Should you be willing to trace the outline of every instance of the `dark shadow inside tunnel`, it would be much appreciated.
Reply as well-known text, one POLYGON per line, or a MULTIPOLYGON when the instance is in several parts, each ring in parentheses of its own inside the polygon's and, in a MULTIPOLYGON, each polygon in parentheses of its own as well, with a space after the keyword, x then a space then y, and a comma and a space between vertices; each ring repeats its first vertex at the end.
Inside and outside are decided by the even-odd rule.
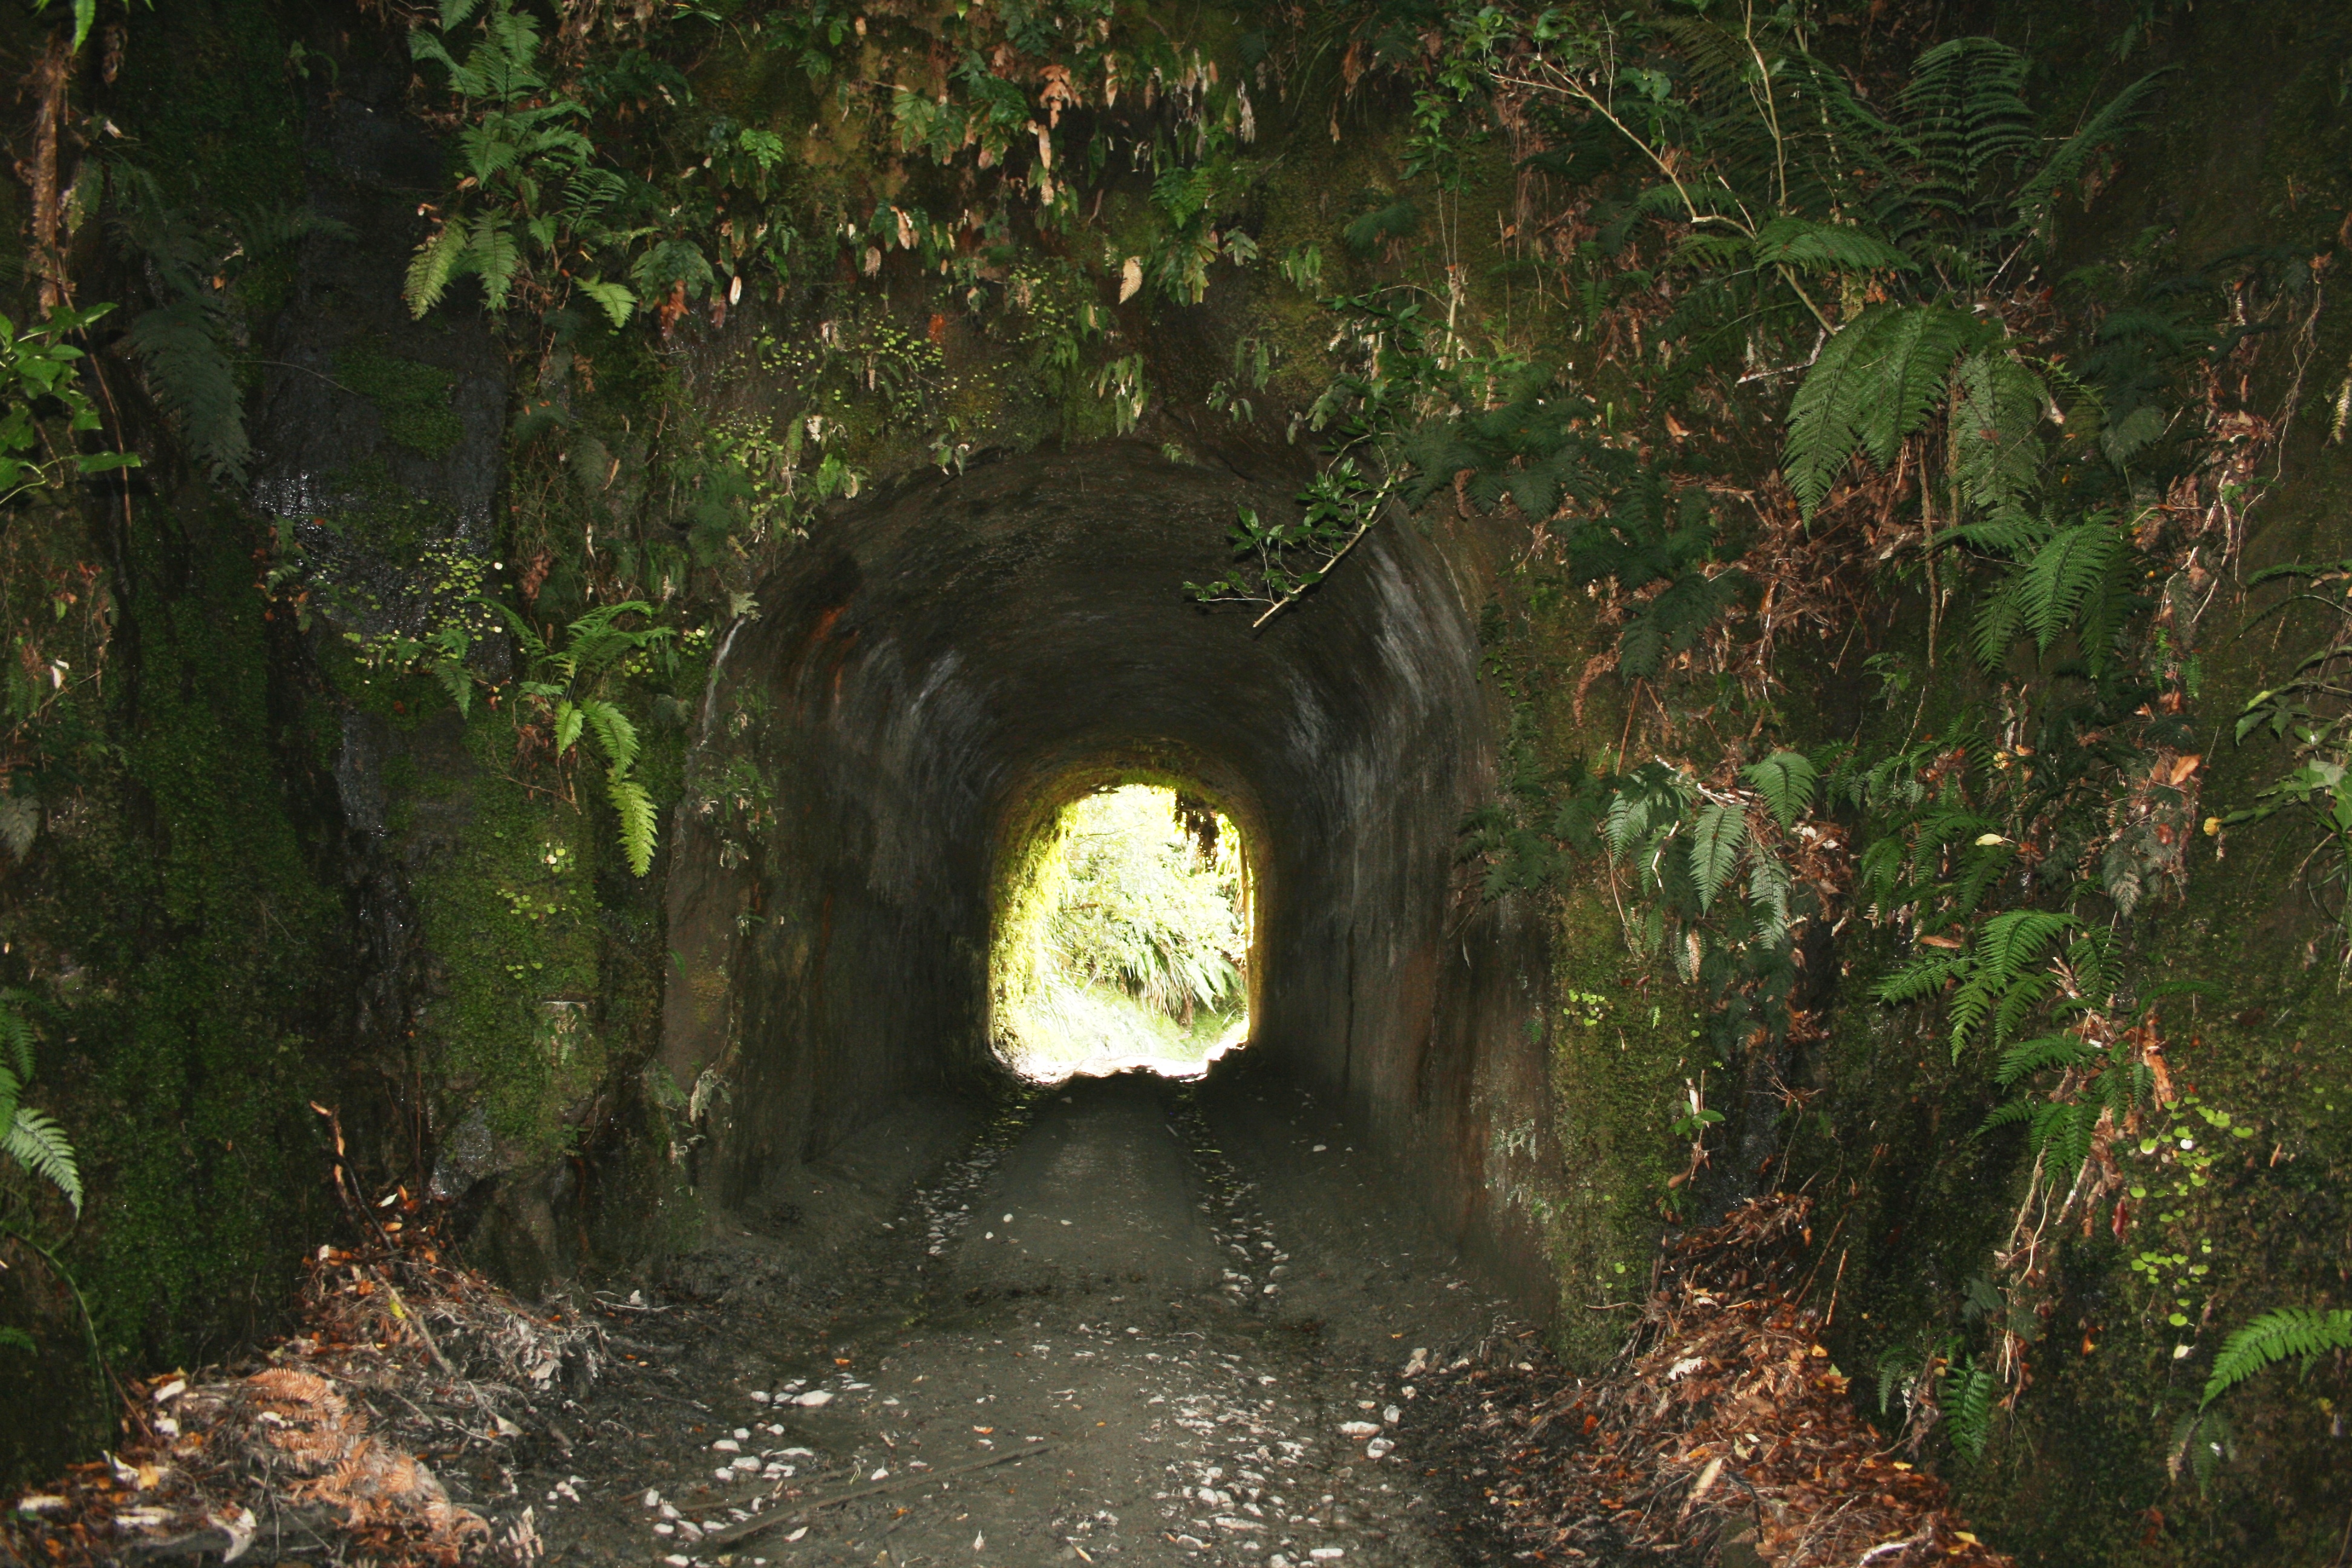
POLYGON ((829 518, 721 640, 670 849, 669 974, 657 1072, 696 1119, 696 1174, 706 1201, 742 1205, 911 1096, 964 1093, 1003 1079, 991 999, 1000 893, 1049 814, 1099 789, 1139 782, 1179 783, 1214 805, 1250 847, 1249 1049, 1223 1065, 1318 1097, 1410 1170, 1434 1217, 1459 1239, 1535 1268, 1535 1217, 1522 1168, 1544 1156, 1546 950, 1531 916, 1478 898, 1457 858, 1458 825, 1491 787, 1496 727, 1478 682, 1479 565, 1401 520, 1381 523, 1315 594, 1268 625, 1192 602, 1181 584, 1219 575, 1237 506, 1269 515, 1292 506, 1300 476, 1255 454, 1182 461, 1138 442, 1011 457, 903 483, 829 518))
POLYGON ((1230 816, 1189 781, 1130 780, 1075 794, 1055 790, 1014 816, 996 860, 990 970, 991 1040, 998 1056, 1019 1077, 1042 1083, 1139 1069, 1171 1078, 1196 1078, 1248 1038, 1252 944, 1250 847, 1230 816))

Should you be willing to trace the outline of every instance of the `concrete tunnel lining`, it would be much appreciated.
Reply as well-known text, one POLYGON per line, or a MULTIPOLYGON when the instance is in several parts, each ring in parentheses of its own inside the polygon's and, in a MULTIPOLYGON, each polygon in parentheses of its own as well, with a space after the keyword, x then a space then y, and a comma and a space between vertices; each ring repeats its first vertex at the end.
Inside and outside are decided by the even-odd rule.
POLYGON ((759 614, 727 637, 674 831, 662 1065, 709 1112, 695 1175, 723 1204, 740 1205, 913 1093, 953 1090, 997 1069, 988 1039, 988 951, 998 868, 1045 811, 1089 785, 1151 773, 1193 779, 1219 800, 1255 847, 1251 1063, 1344 1109, 1377 1149, 1412 1168, 1433 1217, 1538 1298, 1539 1249, 1494 1165, 1527 1141, 1489 1122, 1507 1105, 1541 1103, 1542 1060, 1524 1025, 1544 988, 1540 934, 1502 905, 1480 907, 1455 872, 1458 825, 1490 784, 1495 753, 1469 605, 1439 551, 1410 524, 1384 521, 1317 592, 1258 633, 1238 608, 1203 609, 1181 586, 1220 574, 1237 503, 1273 516, 1292 506, 1297 477, 1257 458, 1179 463, 1138 442, 1017 456, 911 480, 837 511, 758 594, 759 614), (743 830, 763 786, 774 820, 762 837, 743 830))

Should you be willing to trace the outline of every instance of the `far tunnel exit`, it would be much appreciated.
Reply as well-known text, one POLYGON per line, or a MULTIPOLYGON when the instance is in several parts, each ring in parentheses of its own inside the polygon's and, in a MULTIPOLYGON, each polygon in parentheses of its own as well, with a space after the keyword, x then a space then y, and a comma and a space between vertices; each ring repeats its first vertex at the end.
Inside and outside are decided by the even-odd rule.
POLYGON ((992 1045, 1003 1062, 1020 1076, 1045 1082, 1139 1068, 1173 1077, 1197 1077, 1217 1057, 1245 1043, 1249 1036, 1250 888, 1248 848, 1234 822, 1198 794, 1154 784, 1129 784, 1087 793, 1049 815, 1000 880, 990 965, 992 1045))

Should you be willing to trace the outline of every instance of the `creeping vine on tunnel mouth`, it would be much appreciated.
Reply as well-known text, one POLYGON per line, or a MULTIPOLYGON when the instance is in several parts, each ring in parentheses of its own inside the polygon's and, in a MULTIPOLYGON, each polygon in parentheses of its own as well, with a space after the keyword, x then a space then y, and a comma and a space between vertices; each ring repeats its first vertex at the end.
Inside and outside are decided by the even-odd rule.
POLYGON ((1030 816, 998 875, 990 966, 992 1045, 1001 1059, 1020 1076, 1045 1082, 1140 1068, 1169 1077, 1198 1077, 1219 1056, 1245 1043, 1249 1035, 1250 912, 1249 847, 1233 820, 1195 784, 1155 780, 1099 784, 1030 816))

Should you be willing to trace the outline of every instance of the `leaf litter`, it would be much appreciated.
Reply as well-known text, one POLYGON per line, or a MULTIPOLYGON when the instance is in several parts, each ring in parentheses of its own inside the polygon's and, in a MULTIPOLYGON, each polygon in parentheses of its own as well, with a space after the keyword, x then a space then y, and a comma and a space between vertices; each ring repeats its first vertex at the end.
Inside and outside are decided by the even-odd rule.
POLYGON ((1605 1376, 1578 1381, 1533 1365, 1428 1367, 1426 1380, 1445 1379, 1467 1445, 1492 1468, 1482 1489, 1525 1559, 1708 1563, 1734 1559, 1730 1547, 1775 1568, 2009 1568, 2013 1560, 1983 1545, 1951 1508, 1948 1485, 1906 1459, 1859 1415, 1822 1340, 1835 1309, 1810 1304, 1809 1197, 1782 1195, 1750 1201, 1670 1251, 1632 1338, 1605 1376))
POLYGON ((472 1270, 451 1265, 415 1201, 397 1192, 364 1215, 367 1241, 353 1248, 321 1247, 307 1263, 297 1332, 245 1363, 127 1384, 120 1447, 103 1461, 72 1466, 62 1480, 17 1498, 0 1523, 0 1555, 63 1567, 216 1553, 223 1563, 316 1552, 372 1558, 383 1568, 476 1562, 532 1563, 541 1552, 533 1507, 498 1521, 452 1495, 442 1475, 505 1476, 512 1497, 511 1471, 499 1462, 519 1439, 540 1435, 565 1452, 570 1441, 547 1410, 595 1380, 609 1362, 604 1332, 592 1319, 562 1306, 529 1308, 472 1270))

